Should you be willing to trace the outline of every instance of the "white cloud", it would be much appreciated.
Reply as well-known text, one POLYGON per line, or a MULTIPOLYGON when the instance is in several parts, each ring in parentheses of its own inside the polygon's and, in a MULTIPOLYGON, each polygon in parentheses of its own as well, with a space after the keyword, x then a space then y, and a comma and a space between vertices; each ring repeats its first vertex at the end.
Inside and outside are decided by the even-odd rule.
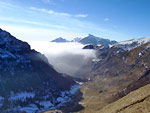
POLYGON ((91 50, 89 50, 81 49, 85 46, 79 43, 56 43, 44 42, 30 41, 29 43, 31 46, 31 48, 36 50, 42 53, 43 54, 45 54, 49 61, 54 67, 58 72, 64 73, 70 75, 74 75, 81 67, 83 65, 90 59, 96 58, 95 51, 91 50))
POLYGON ((13 8, 19 8, 19 7, 13 4, 8 4, 10 3, 0 1, 0 7, 13 8))
POLYGON ((1 21, 16 22, 19 23, 23 23, 28 24, 37 25, 45 27, 53 28, 62 29, 69 29, 65 26, 58 25, 52 24, 48 24, 35 21, 26 20, 22 19, 10 18, 0 18, 1 21))
POLYGON ((89 16, 86 14, 77 14, 79 15, 75 15, 75 17, 78 17, 85 18, 89 16))
POLYGON ((64 16, 69 16, 67 17, 72 16, 71 14, 60 12, 56 12, 52 10, 47 10, 42 8, 42 9, 34 7, 30 7, 31 10, 39 11, 42 12, 55 15, 64 16))
POLYGON ((53 10, 48 10, 43 8, 29 7, 29 9, 36 11, 38 11, 49 14, 54 15, 62 16, 73 17, 79 17, 84 18, 88 16, 87 14, 80 14, 74 15, 67 13, 61 12, 57 12, 53 10))
POLYGON ((110 19, 109 18, 105 18, 104 21, 109 21, 110 19))

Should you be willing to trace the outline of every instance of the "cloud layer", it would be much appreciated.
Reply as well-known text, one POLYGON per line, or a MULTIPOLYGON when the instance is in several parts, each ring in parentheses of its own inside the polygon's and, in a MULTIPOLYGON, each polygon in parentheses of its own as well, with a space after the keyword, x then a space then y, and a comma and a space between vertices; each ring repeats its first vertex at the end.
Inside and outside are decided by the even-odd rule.
POLYGON ((49 63, 53 65, 54 67, 58 72, 70 75, 74 75, 82 65, 86 63, 87 61, 96 57, 95 55, 95 51, 91 50, 84 50, 82 49, 84 45, 77 43, 59 43, 41 42, 30 42, 28 43, 32 46, 31 47, 44 54, 45 54, 49 61, 49 63))

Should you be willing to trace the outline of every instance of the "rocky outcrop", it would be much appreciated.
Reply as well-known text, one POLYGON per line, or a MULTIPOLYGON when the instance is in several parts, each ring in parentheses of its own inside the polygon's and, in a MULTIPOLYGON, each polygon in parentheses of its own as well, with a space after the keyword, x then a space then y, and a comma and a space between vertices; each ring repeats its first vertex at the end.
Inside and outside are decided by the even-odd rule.
POLYGON ((91 45, 87 45, 82 48, 84 49, 95 49, 99 46, 91 45))

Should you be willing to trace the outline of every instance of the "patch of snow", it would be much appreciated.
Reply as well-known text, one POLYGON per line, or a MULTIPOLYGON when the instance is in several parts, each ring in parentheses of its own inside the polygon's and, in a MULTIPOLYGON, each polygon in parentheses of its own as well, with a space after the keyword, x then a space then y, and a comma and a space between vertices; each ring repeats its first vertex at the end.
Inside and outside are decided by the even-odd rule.
POLYGON ((109 48, 113 47, 113 44, 109 44, 109 48))
POLYGON ((61 106, 65 103, 71 101, 71 96, 77 92, 80 87, 80 85, 78 84, 76 84, 72 86, 69 91, 65 91, 61 92, 61 96, 56 99, 56 100, 59 104, 55 107, 60 107, 61 106))
POLYGON ((93 62, 97 62, 101 61, 101 59, 92 59, 93 62))
POLYGON ((69 94, 73 94, 77 92, 80 87, 80 85, 78 84, 76 84, 72 86, 69 92, 71 93, 69 94))
POLYGON ((80 105, 84 105, 86 103, 80 102, 79 103, 80 105))
POLYGON ((139 58, 143 56, 147 51, 150 47, 150 44, 146 46, 147 47, 143 49, 139 54, 139 58))
POLYGON ((25 102, 27 98, 34 98, 35 94, 32 92, 28 92, 24 91, 26 92, 15 93, 17 94, 12 94, 10 98, 8 99, 11 101, 22 100, 20 101, 25 102))
POLYGON ((119 49, 116 53, 118 54, 120 52, 119 49))
POLYGON ((65 102, 65 98, 61 97, 58 97, 57 100, 57 102, 65 102))
POLYGON ((80 84, 78 85, 83 85, 83 83, 81 82, 76 81, 76 83, 80 84))
POLYGON ((40 101, 39 103, 42 107, 43 105, 45 109, 47 109, 51 107, 55 107, 54 106, 50 101, 40 101))
POLYGON ((20 113, 21 112, 25 111, 27 113, 36 113, 38 110, 39 112, 39 110, 36 105, 32 104, 30 104, 30 105, 25 107, 21 107, 19 106, 15 108, 18 112, 18 109, 20 113))
POLYGON ((139 58, 142 54, 143 53, 139 53, 139 58))

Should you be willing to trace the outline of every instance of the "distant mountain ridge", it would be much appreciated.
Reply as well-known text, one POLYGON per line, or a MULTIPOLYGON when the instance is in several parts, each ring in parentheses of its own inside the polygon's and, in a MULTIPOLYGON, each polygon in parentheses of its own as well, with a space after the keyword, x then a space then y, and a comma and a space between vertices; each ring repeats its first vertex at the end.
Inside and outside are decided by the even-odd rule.
POLYGON ((131 50, 146 43, 150 42, 150 37, 144 37, 146 38, 133 39, 129 40, 116 43, 111 46, 113 47, 122 48, 124 50, 131 50))
POLYGON ((97 45, 104 45, 104 47, 109 48, 109 44, 110 45, 117 43, 117 41, 111 41, 111 40, 98 37, 97 37, 93 35, 89 34, 87 37, 83 38, 75 38, 71 41, 67 41, 66 39, 61 38, 61 37, 51 41, 52 42, 58 42, 56 43, 63 42, 78 42, 83 44, 87 44, 86 45, 88 44, 97 45))

